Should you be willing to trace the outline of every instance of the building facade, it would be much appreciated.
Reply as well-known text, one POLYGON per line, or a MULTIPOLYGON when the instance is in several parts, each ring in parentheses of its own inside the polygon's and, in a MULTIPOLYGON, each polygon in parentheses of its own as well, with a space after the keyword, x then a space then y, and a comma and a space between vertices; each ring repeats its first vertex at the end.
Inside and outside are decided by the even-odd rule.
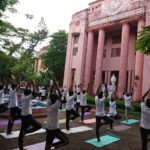
POLYGON ((124 92, 129 92, 133 89, 134 97, 133 95, 134 100, 140 101, 142 95, 150 86, 150 56, 145 56, 139 52, 135 52, 135 45, 137 37, 138 32, 142 31, 143 27, 150 25, 150 0, 97 0, 89 4, 89 6, 87 9, 74 13, 71 20, 68 38, 68 40, 65 69, 64 78, 64 84, 68 89, 73 83, 78 84, 82 84, 85 89, 90 85, 90 92, 95 93, 100 84, 103 83, 110 84, 110 80, 113 73, 117 79, 116 85, 117 95, 120 98, 122 98, 124 92))
POLYGON ((48 46, 45 46, 39 50, 35 58, 34 63, 34 72, 37 72, 35 73, 40 74, 40 72, 44 72, 46 70, 42 57, 42 55, 48 52, 48 46))

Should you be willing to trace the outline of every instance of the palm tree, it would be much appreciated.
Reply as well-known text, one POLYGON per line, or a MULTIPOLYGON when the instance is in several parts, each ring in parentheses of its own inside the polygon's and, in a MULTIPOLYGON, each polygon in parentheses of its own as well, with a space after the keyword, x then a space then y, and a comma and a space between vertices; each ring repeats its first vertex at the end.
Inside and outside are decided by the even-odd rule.
POLYGON ((139 31, 138 37, 136 43, 136 51, 140 51, 147 55, 150 55, 150 26, 143 27, 143 29, 140 33, 139 31))

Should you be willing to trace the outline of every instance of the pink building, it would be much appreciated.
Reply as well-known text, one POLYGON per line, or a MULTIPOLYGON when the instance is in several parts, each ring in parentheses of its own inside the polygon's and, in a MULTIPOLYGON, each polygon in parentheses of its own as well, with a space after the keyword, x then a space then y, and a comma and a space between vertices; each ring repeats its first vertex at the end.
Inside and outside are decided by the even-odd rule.
POLYGON ((68 38, 68 44, 67 49, 65 69, 64 78, 64 86, 70 87, 74 83, 79 84, 81 83, 86 89, 90 83, 90 92, 94 94, 98 87, 101 83, 105 83, 110 84, 110 80, 113 73, 117 78, 116 87, 117 85, 117 94, 120 99, 125 91, 130 92, 133 87, 134 93, 134 100, 140 100, 142 95, 150 86, 150 56, 144 56, 142 53, 134 51, 135 47, 135 43, 137 38, 137 33, 143 29, 141 28, 150 24, 150 0, 97 0, 91 3, 90 2, 88 8, 75 13, 72 17, 68 38))

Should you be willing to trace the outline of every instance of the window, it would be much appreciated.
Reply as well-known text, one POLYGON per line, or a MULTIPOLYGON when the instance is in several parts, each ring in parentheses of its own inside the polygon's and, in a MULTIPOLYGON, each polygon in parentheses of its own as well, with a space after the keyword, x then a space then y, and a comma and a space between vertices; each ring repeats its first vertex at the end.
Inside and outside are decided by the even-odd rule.
POLYGON ((74 44, 77 44, 79 40, 79 35, 74 35, 74 44))
POLYGON ((121 49, 119 48, 112 48, 111 55, 111 57, 116 57, 120 56, 120 53, 121 49))
POLYGON ((102 83, 105 83, 105 71, 102 71, 102 83))
POLYGON ((117 36, 113 36, 112 39, 112 44, 117 44, 121 43, 121 35, 115 35, 117 36))
POLYGON ((74 48, 73 49, 73 56, 76 56, 78 51, 78 48, 76 47, 74 48))
POLYGON ((72 86, 73 84, 75 79, 75 75, 76 69, 72 69, 72 75, 71 79, 72 81, 72 86))
POLYGON ((107 43, 107 37, 105 35, 105 40, 104 45, 108 44, 107 43))

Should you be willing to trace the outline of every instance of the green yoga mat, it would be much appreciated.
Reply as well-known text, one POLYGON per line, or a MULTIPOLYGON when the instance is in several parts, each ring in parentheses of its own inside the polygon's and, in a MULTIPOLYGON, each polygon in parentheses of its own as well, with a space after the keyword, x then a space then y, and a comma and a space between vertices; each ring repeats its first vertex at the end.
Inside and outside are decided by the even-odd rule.
POLYGON ((65 109, 59 109, 60 112, 65 112, 67 110, 65 109))
POLYGON ((97 142, 97 138, 96 138, 89 140, 85 141, 85 142, 95 146, 98 147, 102 147, 110 144, 114 142, 116 142, 120 140, 120 137, 113 135, 105 135, 100 137, 101 141, 99 142, 97 142))
POLYGON ((139 122, 139 120, 133 119, 129 119, 127 120, 121 121, 121 123, 129 125, 139 122))
MULTIPOLYGON (((63 123, 61 124, 66 123, 66 119, 60 119, 59 122, 60 124, 63 123)), ((70 122, 73 122, 71 119, 70 122)))

